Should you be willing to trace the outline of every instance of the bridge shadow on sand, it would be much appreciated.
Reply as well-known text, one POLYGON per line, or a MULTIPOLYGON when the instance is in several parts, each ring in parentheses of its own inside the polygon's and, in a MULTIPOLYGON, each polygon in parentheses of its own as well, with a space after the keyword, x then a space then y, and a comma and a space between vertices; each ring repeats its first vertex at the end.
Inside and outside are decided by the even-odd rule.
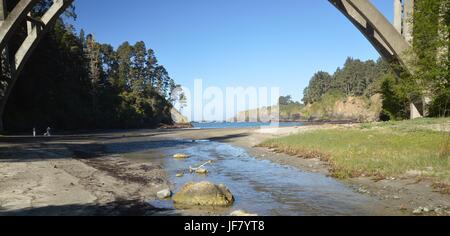
POLYGON ((8 211, 0 208, 0 216, 147 216, 164 215, 177 216, 178 214, 171 209, 166 209, 156 208, 149 204, 138 201, 121 200, 105 204, 94 204, 80 205, 76 204, 72 205, 54 206, 49 206, 23 209, 8 211))
MULTIPOLYGON (((49 160, 66 159, 72 158, 79 159, 92 159, 143 152, 157 152, 161 150, 175 149, 195 144, 196 140, 168 137, 163 136, 171 131, 162 130, 139 133, 118 133, 65 136, 39 137, 35 138, 22 136, 0 137, 0 162, 23 162, 49 160)), ((238 134, 212 135, 204 135, 208 140, 218 142, 227 142, 248 136, 248 133, 236 133, 238 134)), ((198 131, 201 137, 202 131, 198 131)))

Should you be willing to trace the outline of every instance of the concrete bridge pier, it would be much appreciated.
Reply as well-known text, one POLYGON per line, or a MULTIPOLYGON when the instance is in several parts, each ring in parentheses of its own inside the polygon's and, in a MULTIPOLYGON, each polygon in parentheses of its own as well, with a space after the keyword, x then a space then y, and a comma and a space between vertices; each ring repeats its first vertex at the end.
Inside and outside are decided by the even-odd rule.
MULTIPOLYGON (((412 18, 414 13, 414 0, 393 0, 394 8, 394 15, 393 24, 395 29, 401 34, 408 44, 412 45, 413 41, 413 22, 412 18)), ((421 118, 428 115, 428 107, 430 102, 428 98, 423 98, 418 101, 412 101, 410 105, 410 118, 412 119, 421 118)))
POLYGON ((400 33, 407 42, 408 44, 412 45, 413 37, 413 22, 412 18, 414 13, 414 1, 416 0, 393 0, 394 4, 394 14, 393 25, 396 30, 400 33))
MULTIPOLYGON (((4 78, 3 73, 4 73, 3 68, 3 60, 4 56, 6 59, 8 52, 7 47, 3 48, 0 48, 0 88, 3 87, 4 82, 4 78)), ((0 21, 2 24, 5 20, 7 16, 7 11, 6 0, 0 0, 0 21)), ((3 102, 3 98, 0 102, 0 131, 4 130, 3 124, 3 120, 4 108, 2 104, 3 102)), ((4 94, 0 94, 0 97, 4 97, 4 94)), ((0 92, 4 93, 4 90, 0 92)))
POLYGON ((396 30, 401 34, 402 34, 402 30, 403 22, 402 23, 403 15, 403 7, 402 0, 394 0, 394 20, 393 24, 396 30))

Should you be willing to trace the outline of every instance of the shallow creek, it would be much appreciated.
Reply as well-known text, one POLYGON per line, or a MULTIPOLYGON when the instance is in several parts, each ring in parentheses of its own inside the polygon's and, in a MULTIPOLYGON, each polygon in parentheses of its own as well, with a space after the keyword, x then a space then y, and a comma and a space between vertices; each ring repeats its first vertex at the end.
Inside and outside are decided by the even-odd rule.
MULTIPOLYGON (((142 141, 129 143, 125 142, 108 147, 109 152, 120 153, 126 158, 138 161, 155 161, 155 155, 162 164, 172 185, 173 192, 177 191, 187 182, 209 181, 216 184, 223 184, 228 187, 235 197, 236 201, 231 208, 223 209, 190 209, 187 213, 196 214, 227 215, 236 210, 242 210, 264 216, 336 215, 378 215, 383 214, 383 208, 379 206, 375 200, 356 192, 351 188, 335 179, 318 174, 305 172, 293 167, 276 164, 269 161, 256 159, 251 156, 243 149, 227 144, 205 140, 176 140, 152 142, 147 142, 142 141), (213 163, 205 166, 209 173, 205 175, 201 175, 189 173, 189 169, 209 161, 213 163), (189 154, 189 159, 179 160, 172 157, 177 153, 189 154), (175 177, 179 172, 185 172, 183 177, 175 177)), ((173 208, 171 201, 151 201, 150 203, 156 207, 173 208)))

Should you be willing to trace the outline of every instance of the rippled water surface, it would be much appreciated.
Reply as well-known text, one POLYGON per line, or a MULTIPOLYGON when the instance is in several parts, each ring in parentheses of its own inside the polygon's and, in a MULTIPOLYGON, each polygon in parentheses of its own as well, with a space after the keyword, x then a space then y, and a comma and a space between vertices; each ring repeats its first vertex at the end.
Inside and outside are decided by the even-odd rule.
MULTIPOLYGON (((261 215, 373 215, 382 214, 374 201, 363 195, 357 193, 345 185, 331 178, 318 174, 303 172, 293 167, 279 165, 271 162, 253 158, 243 149, 226 144, 204 140, 198 141, 180 141, 154 142, 141 142, 129 144, 125 143, 111 147, 109 151, 126 153, 125 157, 144 161, 152 156, 154 159, 155 153, 159 153, 161 160, 175 191, 175 192, 184 184, 190 181, 208 181, 218 184, 225 184, 237 199, 232 208, 216 210, 218 214, 228 214, 235 210, 243 210, 261 215), (187 171, 191 165, 193 167, 212 160, 211 165, 206 166, 210 174, 205 176, 191 174, 187 171), (190 159, 182 160, 177 160, 171 157, 178 152, 190 155, 190 159), (181 171, 185 171, 185 175, 180 178, 175 176, 181 171), (129 149, 136 150, 136 152, 129 152, 129 149)), ((166 206, 171 206, 170 202, 165 202, 166 206)))
POLYGON ((289 127, 302 126, 305 124, 301 122, 288 122, 274 123, 252 122, 218 122, 214 123, 192 123, 194 129, 220 129, 241 128, 251 128, 268 127, 272 126, 283 127, 289 127))

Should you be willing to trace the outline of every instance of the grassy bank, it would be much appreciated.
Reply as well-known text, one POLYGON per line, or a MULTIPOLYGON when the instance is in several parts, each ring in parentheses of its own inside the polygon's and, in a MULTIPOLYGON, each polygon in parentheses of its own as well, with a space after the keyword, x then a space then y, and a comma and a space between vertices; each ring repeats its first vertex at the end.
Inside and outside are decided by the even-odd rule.
POLYGON ((341 178, 364 176, 372 176, 377 178, 396 177, 410 175, 434 179, 439 186, 450 186, 450 133, 447 129, 450 124, 450 119, 423 119, 414 121, 365 124, 357 128, 342 128, 330 130, 319 130, 265 141, 261 146, 272 148, 278 151, 306 158, 319 158, 329 163, 331 172, 334 177, 341 178))

